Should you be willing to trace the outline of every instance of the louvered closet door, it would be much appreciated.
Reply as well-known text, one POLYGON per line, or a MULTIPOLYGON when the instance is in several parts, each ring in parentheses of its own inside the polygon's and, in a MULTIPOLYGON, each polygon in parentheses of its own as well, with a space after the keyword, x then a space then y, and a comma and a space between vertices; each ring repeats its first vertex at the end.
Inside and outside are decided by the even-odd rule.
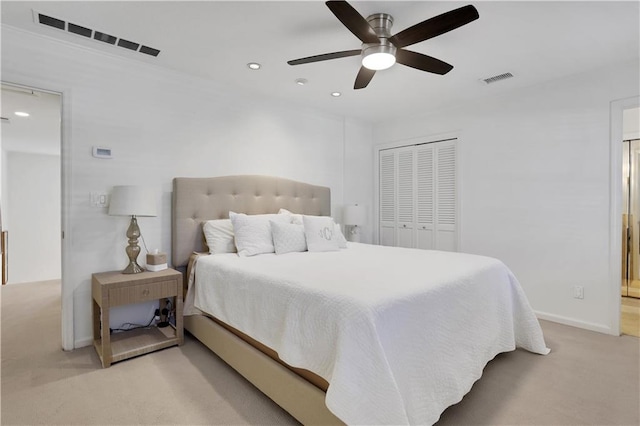
POLYGON ((455 141, 447 141, 434 144, 436 169, 435 178, 435 244, 434 248, 438 250, 457 251, 457 246, 456 225, 457 219, 456 198, 457 200, 456 187, 456 148, 455 141))
POLYGON ((380 206, 379 213, 380 217, 379 240, 381 245, 396 246, 396 175, 395 152, 391 150, 381 151, 379 155, 379 194, 380 206))
POLYGON ((415 147, 397 148, 397 210, 398 214, 397 219, 397 246, 411 248, 415 247, 414 234, 414 205, 415 195, 414 190, 415 174, 415 164, 414 166, 415 151, 415 147))
POLYGON ((435 165, 434 144, 427 144, 416 147, 416 234, 416 247, 422 249, 435 249, 435 223, 434 219, 435 213, 435 175, 434 177, 435 165))
POLYGON ((384 150, 379 152, 380 228, 379 227, 380 244, 405 247, 453 251, 457 251, 457 234, 456 151, 456 141, 452 140, 384 150))

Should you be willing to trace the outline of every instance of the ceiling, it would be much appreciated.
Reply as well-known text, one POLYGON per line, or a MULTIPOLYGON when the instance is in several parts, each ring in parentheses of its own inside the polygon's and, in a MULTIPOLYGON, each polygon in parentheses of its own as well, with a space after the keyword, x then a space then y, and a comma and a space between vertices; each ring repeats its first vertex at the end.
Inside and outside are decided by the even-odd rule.
POLYGON ((350 2, 363 17, 380 11, 394 16, 393 34, 416 23, 461 6, 473 3, 481 18, 458 29, 408 48, 440 59, 453 65, 454 69, 443 77, 399 65, 378 72, 367 88, 355 91, 352 87, 361 62, 358 56, 290 67, 287 60, 324 53, 360 48, 360 41, 344 27, 321 1, 272 1, 120 2, 69 1, 21 2, 2 1, 2 24, 61 39, 108 53, 154 64, 208 79, 236 91, 260 95, 337 114, 373 121, 418 114, 632 59, 640 57, 640 1, 488 2, 413 1, 350 2), (153 57, 35 23, 31 10, 158 49, 162 52, 153 57), (510 71, 516 77, 487 86, 482 79, 510 71), (245 64, 254 61, 262 64, 262 69, 253 72, 245 64), (297 77, 309 80, 303 87, 294 83, 297 77), (343 93, 338 99, 329 95, 335 91, 343 93))

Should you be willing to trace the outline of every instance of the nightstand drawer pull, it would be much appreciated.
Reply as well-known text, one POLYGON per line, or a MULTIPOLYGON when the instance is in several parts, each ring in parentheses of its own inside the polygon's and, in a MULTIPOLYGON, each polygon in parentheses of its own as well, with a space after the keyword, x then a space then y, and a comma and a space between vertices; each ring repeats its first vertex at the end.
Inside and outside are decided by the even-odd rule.
POLYGON ((148 288, 147 290, 146 288, 142 291, 142 295, 144 296, 148 296, 150 292, 148 288))

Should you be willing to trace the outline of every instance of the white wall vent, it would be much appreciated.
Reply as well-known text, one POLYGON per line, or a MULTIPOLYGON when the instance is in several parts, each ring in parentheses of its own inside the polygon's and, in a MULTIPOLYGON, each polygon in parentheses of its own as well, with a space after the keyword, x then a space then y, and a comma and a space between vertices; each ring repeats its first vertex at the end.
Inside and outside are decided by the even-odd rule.
POLYGON ((39 12, 32 10, 34 22, 38 24, 47 26, 80 36, 109 44, 155 57, 159 56, 160 50, 131 41, 127 40, 108 34, 69 22, 64 21, 54 17, 49 16, 39 12))
POLYGON ((486 84, 490 84, 507 79, 514 77, 515 76, 511 73, 509 72, 497 75, 487 78, 481 80, 486 84))

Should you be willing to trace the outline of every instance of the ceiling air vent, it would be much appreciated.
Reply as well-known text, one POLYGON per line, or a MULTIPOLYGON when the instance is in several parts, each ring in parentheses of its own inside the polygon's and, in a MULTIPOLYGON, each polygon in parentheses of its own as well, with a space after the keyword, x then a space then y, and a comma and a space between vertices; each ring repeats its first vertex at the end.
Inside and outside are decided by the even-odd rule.
POLYGON ((84 36, 85 37, 91 38, 92 34, 92 30, 69 22, 68 26, 68 30, 69 32, 84 36))
POLYGON ((514 77, 513 73, 508 72, 506 73, 505 73, 490 77, 482 80, 485 84, 490 84, 507 79, 514 77))
POLYGON ((115 45, 117 39, 118 38, 101 32, 95 31, 94 32, 94 39, 107 43, 114 45, 115 45))
POLYGON ((140 46, 140 44, 129 41, 128 40, 120 39, 118 42, 118 46, 129 49, 135 51, 137 51, 140 46))
POLYGON ((140 53, 156 57, 160 54, 160 50, 150 47, 142 45, 139 43, 127 40, 82 26, 69 22, 64 21, 32 10, 35 22, 40 24, 59 29, 64 31, 109 44, 140 53))

